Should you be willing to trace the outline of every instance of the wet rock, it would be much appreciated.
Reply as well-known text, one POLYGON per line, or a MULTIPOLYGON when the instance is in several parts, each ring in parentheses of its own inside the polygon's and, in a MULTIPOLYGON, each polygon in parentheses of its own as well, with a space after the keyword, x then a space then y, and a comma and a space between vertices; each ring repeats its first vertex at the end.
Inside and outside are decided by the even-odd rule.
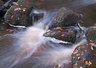
POLYGON ((94 63, 92 62, 95 56, 94 57, 94 52, 92 47, 88 44, 86 43, 82 43, 80 46, 76 47, 76 48, 73 53, 72 56, 72 62, 73 68, 90 68, 90 66, 94 63))
POLYGON ((10 24, 15 25, 27 26, 32 25, 32 23, 28 21, 30 21, 29 18, 30 20, 29 16, 30 17, 29 15, 34 6, 36 6, 40 4, 41 2, 38 0, 17 0, 19 1, 15 2, 13 6, 11 6, 11 7, 6 13, 4 17, 5 18, 5 22, 10 24))
POLYGON ((51 29, 55 27, 62 27, 60 26, 64 27, 71 26, 75 26, 77 24, 81 17, 80 16, 80 15, 67 8, 64 7, 60 9, 57 13, 49 27, 49 29, 51 29))
POLYGON ((86 35, 86 37, 88 41, 93 41, 96 45, 96 27, 91 27, 87 30, 86 35))
POLYGON ((91 27, 87 30, 86 35, 86 37, 90 45, 94 47, 94 52, 93 52, 95 57, 94 58, 92 61, 92 66, 91 64, 90 68, 95 68, 96 66, 96 27, 91 27))
POLYGON ((59 40, 65 41, 73 43, 76 41, 76 33, 77 31, 73 28, 67 28, 61 27, 57 27, 53 29, 48 31, 43 35, 46 37, 50 37, 55 38, 59 40))
POLYGON ((4 15, 9 8, 14 4, 12 3, 18 1, 16 0, 2 0, 0 3, 2 3, 2 5, 0 5, 0 14, 1 12, 0 17, 1 21, 4 22, 4 15))
POLYGON ((81 68, 79 67, 86 68, 95 68, 96 66, 95 62, 96 64, 96 27, 91 27, 87 30, 86 35, 86 39, 87 39, 86 43, 82 43, 80 46, 76 47, 76 48, 73 53, 72 56, 72 58, 73 68, 81 68))

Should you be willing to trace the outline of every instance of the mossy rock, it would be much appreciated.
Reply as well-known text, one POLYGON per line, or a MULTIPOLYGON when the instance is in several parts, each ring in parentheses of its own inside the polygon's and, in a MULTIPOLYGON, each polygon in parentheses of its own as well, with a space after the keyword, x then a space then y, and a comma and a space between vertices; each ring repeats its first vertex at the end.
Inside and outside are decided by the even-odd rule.
POLYGON ((80 15, 76 13, 68 8, 62 7, 57 13, 53 20, 51 21, 53 22, 49 25, 49 29, 51 29, 55 27, 63 27, 72 26, 76 25, 76 22, 77 24, 80 19, 80 15))
POLYGON ((29 15, 32 10, 32 6, 33 7, 39 4, 40 3, 42 3, 38 0, 18 0, 17 3, 16 3, 12 6, 10 8, 6 13, 4 17, 6 23, 14 25, 25 26, 31 26, 32 24, 33 23, 28 21, 30 21, 29 18, 30 20, 29 15))
POLYGON ((96 27, 91 27, 87 30, 86 35, 86 37, 88 41, 93 41, 96 45, 96 27))
POLYGON ((89 66, 92 66, 95 55, 94 56, 94 51, 90 45, 86 43, 82 43, 80 46, 76 47, 76 48, 73 53, 72 56, 72 62, 73 68, 92 68, 89 66))

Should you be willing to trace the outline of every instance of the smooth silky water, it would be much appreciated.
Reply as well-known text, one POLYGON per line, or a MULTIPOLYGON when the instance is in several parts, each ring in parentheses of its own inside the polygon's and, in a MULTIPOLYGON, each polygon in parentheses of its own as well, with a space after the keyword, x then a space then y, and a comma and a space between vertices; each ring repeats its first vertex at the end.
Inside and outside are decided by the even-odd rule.
MULTIPOLYGON (((45 11, 43 12, 45 15, 43 19, 38 21, 37 23, 30 27, 24 30, 22 30, 16 33, 8 34, 7 34, 0 36, 0 68, 54 68, 54 66, 58 64, 61 68, 72 68, 71 63, 71 55, 74 49, 82 43, 86 41, 85 39, 84 41, 84 39, 70 47, 65 47, 62 45, 58 43, 66 43, 66 42, 52 38, 48 38, 43 36, 43 34, 47 31, 46 29, 46 25, 49 25, 51 21, 53 18, 53 16, 57 13, 55 12, 50 12, 46 13, 45 11)), ((50 5, 46 6, 47 8, 50 7, 52 8, 48 10, 50 10, 62 7, 63 6, 69 7, 70 8, 72 7, 74 9, 80 7, 85 6, 96 3, 96 0, 90 1, 92 0, 86 1, 88 0, 73 0, 75 1, 68 0, 68 4, 66 0, 64 5, 62 1, 64 1, 65 0, 60 0, 60 2, 56 3, 56 6, 55 3, 57 1, 53 0, 52 0, 50 1, 54 1, 54 4, 54 5, 49 2, 47 3, 50 4, 50 5)), ((18 28, 22 29, 21 27, 18 28)), ((41 7, 42 9, 42 4, 41 7)), ((40 10, 39 12, 41 12, 40 10)))
MULTIPOLYGON (((8 47, 8 51, 4 53, 6 53, 0 56, 0 68, 15 68, 16 67, 16 68, 21 68, 19 67, 19 64, 23 65, 24 66, 25 66, 23 63, 26 63, 27 66, 27 63, 30 63, 31 64, 30 67, 27 68, 54 68, 54 66, 58 64, 60 67, 63 66, 64 64, 69 64, 71 62, 71 55, 76 46, 80 45, 80 43, 85 42, 85 40, 83 40, 77 44, 75 44, 72 47, 65 47, 59 44, 58 43, 62 42, 62 43, 67 43, 63 41, 60 41, 53 38, 48 38, 43 36, 43 34, 46 32, 46 30, 40 27, 40 25, 43 27, 43 25, 40 24, 40 23, 37 23, 40 24, 38 28, 38 25, 35 24, 35 25, 26 29, 25 31, 22 32, 19 32, 15 34, 10 35, 11 37, 17 38, 17 39, 14 44, 13 43, 11 47, 8 47), (51 43, 50 41, 54 42, 54 43, 51 43)), ((21 67, 22 67, 22 66, 21 67)), ((24 68, 25 68, 25 67, 24 68)))

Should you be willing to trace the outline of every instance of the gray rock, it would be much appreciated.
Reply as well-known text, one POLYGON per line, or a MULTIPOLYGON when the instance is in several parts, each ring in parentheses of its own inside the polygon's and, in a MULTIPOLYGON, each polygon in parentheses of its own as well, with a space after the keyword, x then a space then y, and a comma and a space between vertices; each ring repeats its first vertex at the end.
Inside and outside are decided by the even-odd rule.
POLYGON ((64 7, 60 9, 57 13, 49 27, 49 29, 51 29, 55 27, 61 27, 74 26, 77 24, 81 17, 80 16, 80 15, 67 8, 64 7))

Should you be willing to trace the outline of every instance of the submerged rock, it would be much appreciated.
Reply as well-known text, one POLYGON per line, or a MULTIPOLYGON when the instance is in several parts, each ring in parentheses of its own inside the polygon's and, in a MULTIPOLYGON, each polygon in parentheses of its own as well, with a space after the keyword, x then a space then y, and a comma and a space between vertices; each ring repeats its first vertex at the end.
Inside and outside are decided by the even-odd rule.
POLYGON ((31 26, 32 24, 30 21, 29 23, 30 19, 29 17, 31 16, 29 16, 31 11, 32 10, 34 6, 39 5, 37 4, 42 3, 38 0, 19 0, 16 2, 14 2, 14 5, 10 7, 10 8, 6 13, 4 17, 5 18, 5 22, 10 24, 15 25, 27 26, 31 26))
POLYGON ((77 24, 81 17, 80 16, 80 15, 71 10, 67 8, 64 7, 60 9, 57 13, 49 27, 49 29, 51 29, 55 27, 62 27, 60 26, 64 27, 71 26, 75 26, 77 24))

